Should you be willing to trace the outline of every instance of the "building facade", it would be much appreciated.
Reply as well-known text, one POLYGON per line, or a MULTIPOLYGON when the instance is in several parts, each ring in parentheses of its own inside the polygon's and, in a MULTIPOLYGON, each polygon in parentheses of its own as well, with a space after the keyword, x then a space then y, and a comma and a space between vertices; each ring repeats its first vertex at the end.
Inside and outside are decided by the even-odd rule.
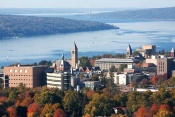
POLYGON ((92 89, 93 90, 100 87, 100 83, 101 85, 100 81, 85 81, 84 83, 86 88, 87 87, 88 87, 92 89))
POLYGON ((47 87, 50 88, 58 88, 62 90, 66 90, 70 89, 71 84, 70 83, 71 77, 71 73, 69 72, 59 72, 57 73, 47 73, 47 87))
POLYGON ((108 58, 104 58, 96 60, 94 65, 96 66, 94 67, 100 67, 100 69, 105 70, 109 70, 113 64, 115 67, 115 68, 119 68, 121 64, 133 65, 131 64, 136 63, 138 63, 140 61, 137 59, 132 58, 134 59, 131 58, 125 59, 108 58))
POLYGON ((143 56, 146 58, 150 58, 155 55, 156 55, 156 45, 143 45, 141 49, 136 49, 136 51, 137 51, 143 56))
POLYGON ((24 84, 27 87, 32 88, 42 86, 46 84, 45 82, 46 80, 45 74, 45 70, 46 68, 42 66, 5 66, 4 69, 4 88, 11 87, 15 87, 19 86, 20 83, 24 84))
POLYGON ((158 58, 157 61, 157 75, 162 75, 167 74, 167 77, 171 77, 172 73, 173 63, 174 65, 173 58, 171 57, 167 58, 158 58))
POLYGON ((125 85, 129 84, 129 76, 126 74, 117 74, 115 78, 114 76, 114 83, 117 84, 121 85, 125 85))

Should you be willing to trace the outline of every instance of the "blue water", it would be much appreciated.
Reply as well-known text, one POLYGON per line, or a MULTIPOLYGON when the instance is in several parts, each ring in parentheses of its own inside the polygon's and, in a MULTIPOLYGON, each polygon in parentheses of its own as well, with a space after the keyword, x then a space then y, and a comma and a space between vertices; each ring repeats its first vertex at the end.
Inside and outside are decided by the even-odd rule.
POLYGON ((106 30, 101 31, 85 32, 65 34, 53 35, 44 36, 30 37, 16 38, 14 39, 0 40, 0 66, 8 65, 16 62, 25 63, 32 63, 37 62, 41 60, 49 60, 53 61, 61 58, 61 54, 64 53, 66 59, 70 59, 71 55, 70 51, 73 46, 73 43, 76 42, 78 49, 79 53, 79 57, 82 56, 86 56, 101 55, 107 53, 115 54, 118 53, 125 53, 128 44, 130 44, 133 50, 139 48, 143 45, 148 44, 152 44, 156 45, 158 51, 163 49, 166 51, 170 51, 172 47, 175 47, 175 21, 163 21, 131 22, 119 22, 111 23, 111 24, 120 27, 120 29, 106 30))

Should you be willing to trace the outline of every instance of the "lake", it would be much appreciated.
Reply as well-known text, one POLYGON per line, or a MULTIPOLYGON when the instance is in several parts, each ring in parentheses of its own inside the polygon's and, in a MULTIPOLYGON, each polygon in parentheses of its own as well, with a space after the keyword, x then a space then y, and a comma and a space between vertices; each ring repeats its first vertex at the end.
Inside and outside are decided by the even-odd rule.
POLYGON ((8 65, 16 62, 25 63, 32 63, 37 62, 41 60, 49 60, 53 61, 57 59, 61 59, 61 54, 64 53, 67 60, 71 57, 71 48, 73 47, 73 43, 76 42, 78 49, 79 53, 79 57, 82 56, 86 56, 101 55, 107 53, 115 54, 116 53, 125 53, 127 47, 129 43, 134 51, 137 48, 141 48, 142 45, 148 44, 152 44, 156 45, 158 51, 163 49, 166 51, 170 51, 173 46, 174 48, 175 40, 175 21, 151 21, 147 22, 129 22, 111 23, 111 25, 116 25, 121 29, 105 30, 101 31, 85 32, 65 34, 42 36, 31 37, 15 38, 0 40, 0 66, 8 65))

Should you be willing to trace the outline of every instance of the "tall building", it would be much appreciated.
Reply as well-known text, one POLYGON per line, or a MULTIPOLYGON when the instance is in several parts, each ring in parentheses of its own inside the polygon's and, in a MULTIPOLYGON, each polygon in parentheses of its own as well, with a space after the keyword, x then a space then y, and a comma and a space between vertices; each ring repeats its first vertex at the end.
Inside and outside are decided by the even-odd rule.
POLYGON ((22 83, 26 85, 26 87, 32 88, 42 86, 46 84, 45 82, 46 80, 45 74, 45 70, 46 68, 42 66, 5 66, 4 69, 4 88, 11 87, 15 87, 19 86, 20 83, 22 83))
POLYGON ((130 45, 128 45, 126 52, 126 58, 128 58, 132 56, 132 50, 130 45))
POLYGON ((156 55, 156 45, 143 45, 141 49, 136 49, 136 51, 140 52, 140 54, 146 58, 151 58, 151 57, 156 55))
POLYGON ((47 87, 52 88, 58 88, 62 90, 67 90, 71 88, 70 82, 71 78, 71 73, 69 72, 59 72, 55 73, 47 73, 47 87))
POLYGON ((170 76, 171 78, 172 73, 173 63, 173 58, 169 57, 171 58, 158 58, 157 61, 157 75, 162 75, 167 74, 168 79, 170 76))
POLYGON ((76 68, 76 64, 78 63, 78 49, 75 42, 74 43, 74 47, 72 49, 72 53, 71 51, 72 56, 72 60, 71 58, 72 63, 72 65, 71 63, 72 68, 76 68))
POLYGON ((174 48, 172 48, 170 54, 170 56, 174 58, 175 56, 175 52, 174 48))

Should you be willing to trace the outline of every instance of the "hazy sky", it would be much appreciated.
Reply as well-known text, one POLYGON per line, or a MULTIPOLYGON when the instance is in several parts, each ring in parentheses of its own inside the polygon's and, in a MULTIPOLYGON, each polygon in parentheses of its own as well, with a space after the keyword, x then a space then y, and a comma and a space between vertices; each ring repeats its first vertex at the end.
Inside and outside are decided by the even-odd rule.
POLYGON ((170 7, 175 6, 175 0, 0 0, 0 8, 153 8, 166 7, 170 7))

